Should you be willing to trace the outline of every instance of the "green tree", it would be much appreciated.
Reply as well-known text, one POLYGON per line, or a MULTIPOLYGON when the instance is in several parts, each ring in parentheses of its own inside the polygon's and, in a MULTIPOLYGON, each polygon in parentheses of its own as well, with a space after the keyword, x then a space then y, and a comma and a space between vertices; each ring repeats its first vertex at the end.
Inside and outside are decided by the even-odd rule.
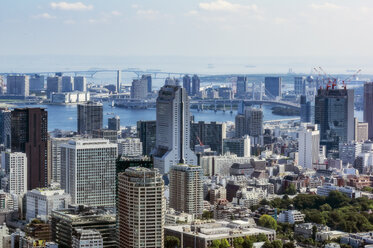
POLYGON ((256 241, 253 242, 263 242, 268 241, 268 239, 266 235, 262 233, 260 233, 260 234, 256 236, 256 241))
POLYGON ((209 247, 214 248, 219 248, 221 244, 221 241, 219 240, 213 240, 211 246, 209 247))
POLYGON ((180 247, 180 242, 179 238, 178 238, 174 236, 166 236, 165 239, 164 244, 166 248, 173 248, 180 247))
POLYGON ((294 243, 292 242, 287 242, 289 243, 285 243, 283 246, 283 248, 295 248, 296 247, 294 243))
POLYGON ((263 205, 268 205, 271 203, 266 199, 262 199, 259 204, 265 206, 263 205))
POLYGON ((312 239, 315 240, 316 240, 316 234, 318 230, 317 229, 316 225, 313 225, 312 230, 312 239))
POLYGON ((338 208, 345 206, 346 206, 349 204, 350 200, 347 196, 342 193, 338 191, 331 191, 326 199, 326 201, 333 209, 338 208))
POLYGON ((272 242, 272 247, 275 248, 283 248, 283 244, 281 240, 275 240, 273 241, 272 242))
POLYGON ((253 246, 254 241, 252 241, 249 237, 245 237, 243 244, 242 243, 242 248, 252 248, 253 246))
POLYGON ((332 207, 327 203, 326 203, 322 205, 321 204, 320 209, 322 211, 332 211, 332 207))
POLYGON ((276 220, 272 217, 268 215, 265 214, 263 215, 259 218, 259 222, 258 224, 263 227, 270 228, 276 230, 277 226, 277 224, 276 220))
POLYGON ((270 241, 266 241, 263 245, 262 248, 274 248, 271 242, 270 241))
POLYGON ((243 248, 244 238, 242 237, 236 237, 238 238, 234 238, 233 241, 233 246, 236 248, 243 248))
POLYGON ((230 246, 230 245, 227 239, 222 239, 221 241, 220 248, 229 248, 230 246))
POLYGON ((297 192, 297 190, 294 184, 290 184, 285 190, 284 193, 288 195, 295 195, 297 192))
POLYGON ((213 214, 212 210, 211 212, 206 210, 204 211, 203 211, 202 215, 202 219, 212 219, 213 218, 213 214))

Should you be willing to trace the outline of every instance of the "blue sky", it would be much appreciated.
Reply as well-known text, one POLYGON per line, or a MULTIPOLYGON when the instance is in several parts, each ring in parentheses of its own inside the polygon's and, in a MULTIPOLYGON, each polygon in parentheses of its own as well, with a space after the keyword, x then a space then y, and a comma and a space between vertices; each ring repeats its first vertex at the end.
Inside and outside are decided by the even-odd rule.
POLYGON ((165 55, 170 56, 219 56, 230 57, 261 56, 322 57, 327 58, 364 57, 373 56, 373 37, 372 33, 373 21, 373 0, 339 0, 335 1, 303 0, 146 0, 139 1, 121 0, 62 1, 31 0, 0 0, 0 55, 67 54, 88 55, 151 56, 165 55))

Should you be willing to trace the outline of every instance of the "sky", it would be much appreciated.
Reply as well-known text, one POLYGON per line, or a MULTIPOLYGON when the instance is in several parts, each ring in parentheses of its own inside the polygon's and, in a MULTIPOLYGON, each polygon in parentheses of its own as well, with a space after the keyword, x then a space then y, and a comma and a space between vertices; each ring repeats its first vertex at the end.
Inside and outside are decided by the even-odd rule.
POLYGON ((0 0, 0 55, 60 55, 155 56, 198 56, 231 57, 315 57, 336 60, 351 58, 368 58, 373 55, 373 32, 373 0, 330 0, 326 1, 316 0, 143 0, 139 1, 123 0, 58 1, 42 0, 0 0))

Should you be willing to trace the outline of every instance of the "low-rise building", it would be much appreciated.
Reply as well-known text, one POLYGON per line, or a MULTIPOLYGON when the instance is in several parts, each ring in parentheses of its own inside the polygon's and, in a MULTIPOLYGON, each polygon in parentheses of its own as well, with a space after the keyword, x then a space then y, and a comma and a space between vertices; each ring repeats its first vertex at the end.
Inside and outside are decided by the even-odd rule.
POLYGON ((317 232, 327 232, 331 229, 327 226, 318 224, 310 223, 299 223, 301 224, 296 224, 294 227, 294 234, 302 236, 307 239, 308 238, 312 238, 313 231, 313 227, 316 226, 317 230, 317 232))
POLYGON ((299 211, 297 210, 288 210, 280 213, 278 217, 278 222, 283 223, 288 223, 292 224, 304 222, 304 217, 306 216, 299 211))
POLYGON ((194 220, 194 215, 192 214, 187 214, 189 213, 175 211, 174 209, 170 208, 168 209, 167 210, 165 216, 165 221, 166 225, 181 224, 181 223, 185 224, 189 224, 193 222, 194 220))
POLYGON ((73 233, 72 248, 103 248, 103 239, 101 235, 97 230, 93 230, 75 229, 73 233))

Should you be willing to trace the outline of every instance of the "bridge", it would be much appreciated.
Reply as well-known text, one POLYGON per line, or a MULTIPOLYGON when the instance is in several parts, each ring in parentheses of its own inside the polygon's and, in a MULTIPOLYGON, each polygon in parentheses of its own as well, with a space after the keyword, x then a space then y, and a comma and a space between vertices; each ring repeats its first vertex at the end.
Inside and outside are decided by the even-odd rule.
POLYGON ((190 104, 193 105, 198 105, 199 109, 203 109, 203 105, 214 105, 216 111, 216 106, 219 105, 223 105, 225 111, 225 105, 229 105, 232 110, 232 106, 240 103, 243 102, 245 106, 256 105, 268 104, 269 105, 275 105, 287 107, 296 109, 300 110, 300 104, 295 103, 286 101, 278 100, 250 100, 234 99, 230 100, 224 99, 209 99, 205 100, 191 100, 190 104))

